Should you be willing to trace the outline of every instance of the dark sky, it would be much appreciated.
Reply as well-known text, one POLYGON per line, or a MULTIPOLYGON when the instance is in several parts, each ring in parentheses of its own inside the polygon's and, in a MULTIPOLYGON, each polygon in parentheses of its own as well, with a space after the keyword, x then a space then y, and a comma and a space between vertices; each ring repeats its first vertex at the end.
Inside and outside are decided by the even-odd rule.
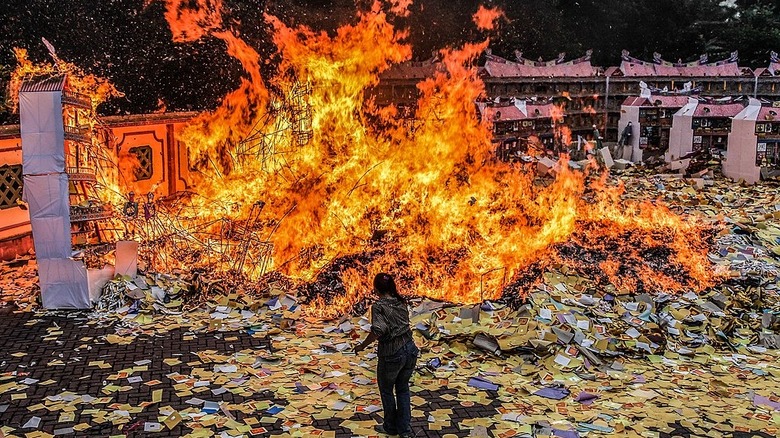
MULTIPOLYGON (((598 65, 618 64, 621 49, 629 49, 634 55, 650 59, 656 50, 670 60, 691 60, 707 50, 711 59, 725 57, 731 50, 740 49, 742 65, 766 66, 770 50, 780 50, 780 27, 775 9, 777 1, 737 0, 739 10, 719 6, 720 0, 530 0, 415 0, 410 17, 395 20, 396 25, 410 29, 410 39, 418 59, 428 58, 435 49, 491 36, 495 53, 510 57, 514 49, 521 49, 527 57, 551 59, 559 52, 568 52, 570 58, 581 56, 589 48, 594 50, 593 61, 598 65), (507 17, 498 30, 488 34, 477 30, 470 18, 480 4, 502 7, 507 17)), ((4 0, 0 14, 0 75, 6 77, 14 64, 12 47, 28 48, 34 61, 47 59, 40 38, 45 37, 56 47, 60 56, 89 71, 109 78, 127 96, 102 108, 105 113, 147 112, 156 109, 160 99, 172 110, 212 108, 236 85, 241 73, 240 65, 225 54, 223 44, 214 38, 206 38, 196 43, 180 44, 171 42, 171 34, 163 16, 164 6, 159 0, 145 7, 144 0, 4 0)), ((354 18, 356 7, 366 7, 368 0, 226 0, 225 25, 237 31, 266 58, 274 53, 263 17, 264 11, 276 15, 289 24, 306 24, 318 29, 331 30, 354 18)))

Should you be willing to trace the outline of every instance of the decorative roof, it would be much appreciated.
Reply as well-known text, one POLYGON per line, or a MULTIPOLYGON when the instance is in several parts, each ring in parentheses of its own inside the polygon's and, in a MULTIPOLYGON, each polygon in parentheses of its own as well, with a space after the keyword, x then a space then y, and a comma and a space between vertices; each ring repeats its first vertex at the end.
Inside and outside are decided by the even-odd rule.
POLYGON ((732 120, 737 120, 756 121, 760 114, 762 110, 762 102, 757 99, 753 98, 749 98, 747 106, 738 114, 734 116, 732 120))
POLYGON ((740 113, 746 106, 741 103, 720 103, 712 102, 708 103, 700 102, 693 114, 694 117, 733 117, 740 113))
POLYGON ((201 113, 189 111, 191 112, 174 112, 143 114, 138 114, 114 116, 104 116, 100 118, 103 123, 113 128, 118 128, 128 126, 150 125, 155 124, 184 123, 196 117, 201 113))
POLYGON ((738 66, 738 52, 732 52, 728 59, 710 63, 707 55, 701 55, 697 61, 682 63, 680 59, 675 63, 664 61, 658 53, 654 53, 654 60, 650 62, 631 57, 629 52, 625 50, 622 53, 622 61, 620 67, 614 70, 610 69, 609 73, 614 76, 621 74, 628 77, 738 77, 748 73, 738 66))
POLYGON ((757 120, 762 121, 780 121, 780 108, 769 106, 762 106, 759 112, 757 120))
MULTIPOLYGON (((159 124, 186 123, 201 114, 200 112, 175 112, 144 114, 138 114, 115 116, 106 116, 100 117, 100 121, 107 126, 111 128, 121 128, 131 126, 137 126, 159 124)), ((0 139, 16 138, 20 138, 20 124, 10 124, 8 125, 0 125, 0 139)))
POLYGON ((515 52, 516 61, 511 61, 492 54, 491 48, 486 50, 486 62, 483 70, 488 76, 496 78, 527 77, 590 77, 599 75, 599 69, 593 66, 590 62, 592 51, 588 51, 585 56, 565 62, 565 53, 559 54, 558 58, 548 61, 534 61, 523 57, 520 51, 515 52))
MULTIPOLYGON (((605 69, 591 65, 592 51, 588 51, 583 57, 565 61, 565 53, 561 53, 557 58, 549 60, 533 60, 524 57, 522 51, 515 51, 515 60, 510 60, 493 54, 488 47, 485 51, 485 65, 478 68, 480 76, 491 78, 569 78, 605 76, 610 77, 628 77, 651 78, 656 77, 679 78, 726 77, 750 77, 761 75, 780 75, 780 56, 772 51, 772 60, 768 68, 755 70, 738 66, 738 52, 732 52, 729 58, 715 62, 709 62, 707 55, 701 55, 698 60, 686 63, 679 60, 673 63, 663 60, 660 54, 655 53, 653 61, 646 61, 631 57, 629 52, 623 50, 621 66, 610 66, 605 69)), ((380 75, 382 80, 418 81, 431 77, 437 72, 445 72, 445 65, 435 56, 425 61, 410 61, 394 65, 380 75)))
POLYGON ((23 82, 20 88, 19 92, 49 92, 62 91, 65 89, 66 75, 58 75, 56 76, 51 76, 32 78, 23 82))
POLYGON ((681 108, 688 103, 689 97, 680 95, 673 96, 655 95, 650 96, 651 97, 631 96, 626 98, 622 105, 625 106, 655 107, 668 108, 681 108))
POLYGON ((554 104, 550 102, 539 103, 525 100, 513 100, 505 103, 489 103, 481 102, 477 104, 478 109, 482 117, 482 120, 489 120, 495 122, 513 121, 539 119, 552 118, 551 114, 554 104))
POLYGON ((621 105, 622 106, 632 106, 630 107, 639 106, 644 106, 648 103, 648 99, 643 97, 635 96, 628 96, 621 105))
POLYGON ((380 75, 381 80, 406 80, 413 79, 422 80, 433 76, 438 71, 444 71, 444 66, 436 56, 430 59, 422 62, 416 61, 408 61, 393 65, 387 70, 380 75))

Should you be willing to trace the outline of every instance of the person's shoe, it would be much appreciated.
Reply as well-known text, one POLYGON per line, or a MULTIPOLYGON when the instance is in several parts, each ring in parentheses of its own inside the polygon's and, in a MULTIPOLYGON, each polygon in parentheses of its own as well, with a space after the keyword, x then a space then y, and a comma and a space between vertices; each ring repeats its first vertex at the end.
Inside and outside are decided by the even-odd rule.
POLYGON ((414 434, 413 436, 411 433, 403 433, 398 436, 401 438, 413 438, 414 434))
POLYGON ((378 424, 374 426, 375 431, 381 434, 387 434, 385 435, 395 436, 399 434, 392 432, 390 432, 385 429, 383 424, 378 424))

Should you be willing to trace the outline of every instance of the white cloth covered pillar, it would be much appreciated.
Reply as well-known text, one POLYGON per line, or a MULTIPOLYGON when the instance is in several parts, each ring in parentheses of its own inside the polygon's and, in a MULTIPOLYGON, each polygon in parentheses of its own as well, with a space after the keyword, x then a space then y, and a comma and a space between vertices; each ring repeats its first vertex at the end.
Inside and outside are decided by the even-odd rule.
POLYGON ((71 233, 68 177, 65 167, 64 130, 62 100, 64 77, 27 82, 22 85, 19 98, 24 182, 23 196, 28 204, 39 275, 42 302, 45 309, 83 309, 91 307, 86 268, 81 261, 72 260, 71 233))

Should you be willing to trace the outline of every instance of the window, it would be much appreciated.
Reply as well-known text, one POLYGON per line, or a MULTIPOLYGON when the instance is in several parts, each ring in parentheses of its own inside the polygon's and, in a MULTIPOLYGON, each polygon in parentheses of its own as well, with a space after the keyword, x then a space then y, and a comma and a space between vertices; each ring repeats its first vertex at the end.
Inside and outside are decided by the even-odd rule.
POLYGON ((136 167, 134 168, 134 172, 136 181, 147 180, 153 176, 153 164, 152 147, 148 146, 140 146, 129 149, 129 153, 135 155, 138 162, 136 167))
POLYGON ((0 209, 12 208, 17 206, 17 200, 21 199, 23 183, 22 174, 22 165, 5 165, 0 167, 0 209))
POLYGON ((780 142, 761 142, 757 143, 756 154, 756 166, 764 167, 777 168, 780 166, 780 142))

